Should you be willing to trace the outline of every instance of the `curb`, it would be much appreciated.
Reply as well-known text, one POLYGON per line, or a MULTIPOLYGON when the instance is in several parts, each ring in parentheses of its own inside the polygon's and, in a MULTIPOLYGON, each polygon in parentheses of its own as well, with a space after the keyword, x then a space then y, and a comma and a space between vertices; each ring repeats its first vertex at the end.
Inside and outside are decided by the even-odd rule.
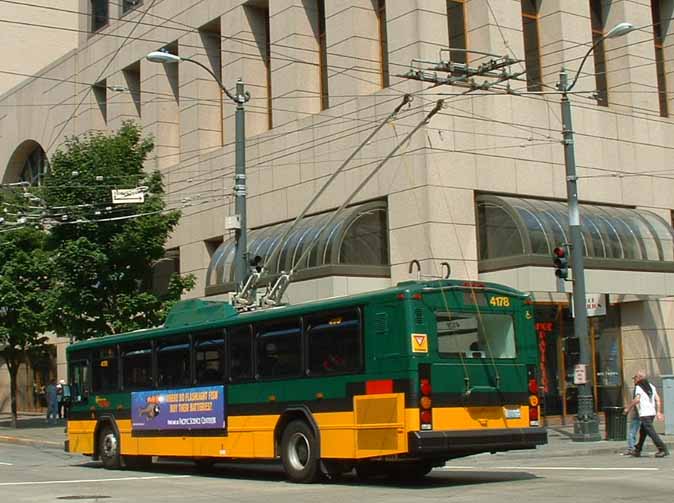
POLYGON ((38 447, 57 448, 63 448, 63 442, 56 442, 45 440, 37 440, 29 438, 19 437, 4 435, 0 435, 0 443, 8 443, 18 445, 25 445, 38 447))

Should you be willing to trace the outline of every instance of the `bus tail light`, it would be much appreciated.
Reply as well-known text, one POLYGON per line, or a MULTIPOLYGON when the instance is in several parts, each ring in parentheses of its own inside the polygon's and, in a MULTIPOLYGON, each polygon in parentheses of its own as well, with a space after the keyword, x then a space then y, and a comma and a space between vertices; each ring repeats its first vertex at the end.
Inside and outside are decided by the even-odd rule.
POLYGON ((539 394, 539 388, 537 379, 535 366, 530 365, 527 367, 528 381, 528 386, 529 396, 528 400, 529 410, 529 422, 530 426, 539 426, 539 408, 540 402, 538 394, 539 394))
POLYGON ((431 368, 429 364, 419 364, 419 390, 420 430, 432 430, 432 400, 431 395, 432 391, 431 380, 431 368))

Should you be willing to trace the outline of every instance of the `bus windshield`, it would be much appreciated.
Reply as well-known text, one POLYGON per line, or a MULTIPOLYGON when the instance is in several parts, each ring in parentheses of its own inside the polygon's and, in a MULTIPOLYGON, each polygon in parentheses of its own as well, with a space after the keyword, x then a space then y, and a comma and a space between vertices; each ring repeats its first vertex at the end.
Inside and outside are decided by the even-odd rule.
POLYGON ((515 339, 514 321, 511 314, 503 313, 487 313, 452 311, 454 312, 436 311, 438 350, 441 357, 487 358, 508 359, 516 358, 517 354, 515 339))

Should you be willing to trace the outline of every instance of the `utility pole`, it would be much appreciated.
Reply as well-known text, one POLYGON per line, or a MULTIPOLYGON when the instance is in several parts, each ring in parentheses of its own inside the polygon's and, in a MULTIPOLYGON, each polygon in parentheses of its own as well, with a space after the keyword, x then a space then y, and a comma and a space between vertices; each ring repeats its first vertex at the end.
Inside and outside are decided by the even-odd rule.
MULTIPOLYGON (((245 143, 245 115, 244 104, 251 99, 249 93, 245 92, 243 80, 239 79, 236 85, 236 96, 232 95, 224 85, 221 80, 209 67, 194 59, 171 54, 164 50, 150 52, 146 57, 148 61, 165 64, 176 64, 180 62, 189 62, 201 67, 210 74, 227 97, 236 104, 235 121, 235 133, 236 137, 234 194, 235 198, 235 215, 226 219, 224 231, 235 230, 234 276, 238 294, 249 277, 249 266, 247 258, 247 234, 246 201, 247 190, 246 184, 245 143)), ((224 239, 227 237, 225 232, 224 239)))
POLYGON ((572 121, 571 106, 567 92, 569 88, 567 70, 563 68, 560 73, 559 89, 562 93, 561 104, 563 131, 563 140, 566 175, 568 213, 569 217, 569 236, 571 252, 573 291, 574 325, 574 334, 579 339, 580 347, 580 365, 585 366, 586 382, 578 384, 578 404, 573 439, 577 441, 600 441, 598 422, 594 409, 594 403, 591 386, 593 370, 589 340, 587 314, 584 263, 584 250, 581 232, 580 213, 578 199, 577 178, 572 121), (587 378, 589 374, 589 383, 587 378))
POLYGON ((236 138, 235 161, 235 181, 234 185, 235 207, 235 215, 238 219, 238 226, 235 230, 234 274, 238 292, 249 276, 249 269, 247 247, 247 229, 246 198, 247 194, 246 179, 245 138, 245 116, 244 105, 247 100, 243 81, 239 79, 236 85, 236 95, 235 130, 236 138))

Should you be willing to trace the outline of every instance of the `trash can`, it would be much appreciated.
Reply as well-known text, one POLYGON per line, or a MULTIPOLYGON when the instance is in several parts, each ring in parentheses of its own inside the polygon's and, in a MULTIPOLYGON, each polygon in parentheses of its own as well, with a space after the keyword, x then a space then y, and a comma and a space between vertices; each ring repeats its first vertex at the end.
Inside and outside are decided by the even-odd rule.
POLYGON ((604 407, 606 440, 622 441, 626 441, 626 435, 627 419, 623 412, 623 407, 604 407))

